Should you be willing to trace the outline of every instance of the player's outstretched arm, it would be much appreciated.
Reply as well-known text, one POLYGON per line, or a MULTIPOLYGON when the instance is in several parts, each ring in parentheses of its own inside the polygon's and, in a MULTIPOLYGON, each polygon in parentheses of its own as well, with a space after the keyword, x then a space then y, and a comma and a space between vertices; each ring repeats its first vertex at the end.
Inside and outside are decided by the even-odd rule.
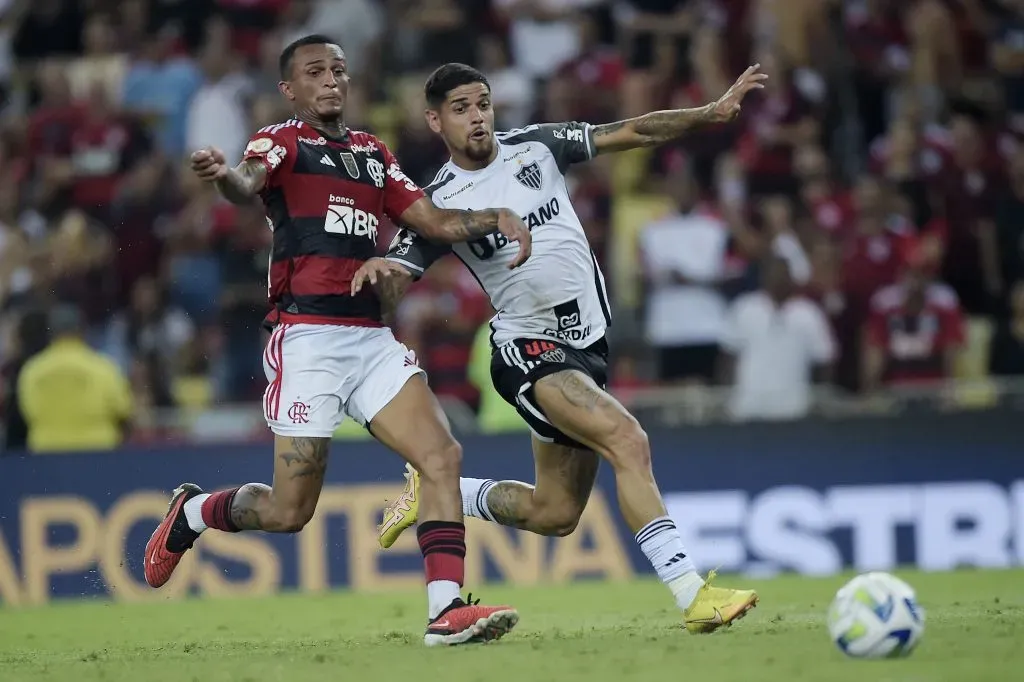
POLYGON ((222 195, 230 202, 238 204, 247 204, 264 188, 267 177, 267 169, 263 161, 257 158, 246 159, 234 168, 228 166, 223 152, 213 147, 209 147, 194 152, 190 159, 192 169, 200 179, 214 184, 222 195))
POLYGON ((747 69, 720 99, 698 108, 656 111, 631 119, 595 126, 593 130, 594 149, 597 154, 622 151, 642 147, 656 146, 676 139, 702 126, 731 122, 740 113, 742 101, 746 94, 755 89, 762 89, 768 76, 760 72, 760 64, 755 64, 747 69))
POLYGON ((510 268, 517 267, 528 259, 532 251, 532 237, 528 228, 519 216, 507 209, 487 209, 476 211, 437 208, 429 199, 424 197, 413 203, 400 217, 400 221, 425 238, 442 243, 453 243, 471 241, 484 237, 496 231, 500 232, 507 240, 519 243, 519 251, 510 268))

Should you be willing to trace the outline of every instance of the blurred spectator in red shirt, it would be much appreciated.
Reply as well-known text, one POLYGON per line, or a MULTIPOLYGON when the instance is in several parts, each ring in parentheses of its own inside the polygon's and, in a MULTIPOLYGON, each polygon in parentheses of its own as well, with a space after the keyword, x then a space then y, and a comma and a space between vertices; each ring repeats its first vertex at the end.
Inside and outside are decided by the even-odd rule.
POLYGON ((493 312, 488 299, 475 279, 459 261, 452 257, 446 257, 436 263, 402 301, 397 312, 398 326, 402 340, 417 354, 420 363, 428 372, 432 389, 437 395, 459 399, 475 411, 479 405, 479 392, 469 379, 467 369, 476 332, 493 312))
POLYGON ((901 281, 879 291, 872 299, 870 316, 867 325, 863 365, 863 385, 868 392, 884 387, 940 380, 951 376, 954 359, 965 341, 964 321, 958 299, 953 289, 933 279, 934 265, 922 252, 913 253, 901 281))
POLYGON ((618 49, 600 43, 600 29, 595 14, 583 10, 579 15, 580 52, 576 57, 562 65, 555 75, 573 94, 567 119, 600 123, 616 120, 619 109, 619 92, 625 73, 625 65, 618 49))
POLYGON ((991 222, 992 215, 1005 185, 1003 163, 992 140, 986 139, 980 128, 984 115, 976 106, 962 105, 955 110, 950 126, 951 147, 942 169, 930 180, 940 210, 949 227, 949 246, 942 271, 942 279, 953 287, 966 311, 975 314, 991 312, 993 299, 999 292, 998 258, 995 249, 995 232, 991 222))
POLYGON ((74 205, 101 219, 107 219, 117 186, 122 177, 152 150, 149 136, 133 121, 114 109, 103 83, 96 83, 89 91, 84 110, 71 137, 70 176, 72 183, 72 198, 74 205))
POLYGON ((847 3, 845 10, 846 35, 853 58, 854 78, 858 108, 865 139, 872 140, 884 133, 889 110, 889 91, 909 70, 911 63, 909 40, 905 33, 900 12, 900 0, 864 0, 863 2, 847 3))
POLYGON ((159 272, 161 267, 165 240, 183 201, 173 174, 175 169, 161 157, 153 157, 137 165, 126 174, 119 186, 110 217, 114 246, 114 268, 117 281, 118 305, 127 305, 129 295, 138 280, 146 275, 159 272))
POLYGON ((851 232, 843 242, 839 278, 842 295, 841 310, 836 314, 837 300, 824 302, 827 310, 833 313, 835 328, 840 349, 837 378, 841 386, 856 387, 861 373, 859 367, 862 329, 870 308, 870 302, 877 291, 895 281, 903 264, 906 242, 911 235, 904 221, 893 221, 888 210, 886 190, 877 178, 870 176, 861 176, 853 193, 856 214, 851 232))
POLYGON ((794 170, 799 182, 799 194, 805 208, 810 214, 816 229, 834 239, 842 240, 852 228, 855 214, 853 195, 837 183, 833 175, 831 165, 827 156, 822 148, 816 145, 808 145, 798 149, 794 157, 794 170))
POLYGON ((739 155, 747 167, 751 194, 793 193, 795 181, 792 175, 792 156, 795 149, 808 144, 817 144, 821 132, 820 123, 815 117, 812 101, 797 86, 793 79, 793 70, 773 53, 767 53, 760 58, 762 70, 773 75, 768 80, 761 96, 744 103, 746 130, 740 141, 739 155))

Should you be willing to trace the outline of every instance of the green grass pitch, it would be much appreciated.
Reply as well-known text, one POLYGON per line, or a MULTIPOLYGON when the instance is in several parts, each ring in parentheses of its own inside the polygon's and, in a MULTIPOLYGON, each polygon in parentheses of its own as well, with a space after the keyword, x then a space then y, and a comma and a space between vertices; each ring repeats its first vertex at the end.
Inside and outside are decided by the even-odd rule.
POLYGON ((691 636, 682 630, 666 589, 656 582, 588 583, 538 588, 490 586, 480 592, 489 603, 510 602, 521 611, 520 625, 509 637, 492 645, 428 650, 421 642, 425 607, 422 593, 289 595, 265 599, 196 600, 129 605, 106 602, 72 602, 39 608, 0 610, 0 680, 7 682, 240 682, 395 681, 492 682, 497 679, 579 682, 700 679, 716 682, 810 681, 861 682, 979 682, 1021 679, 1024 662, 1024 571, 963 571, 944 574, 897 573, 915 587, 928 618, 923 642, 908 660, 859 661, 845 659, 829 640, 823 621, 828 603, 847 575, 823 580, 787 576, 759 582, 721 576, 721 585, 754 584, 761 594, 761 605, 731 629, 708 636, 691 636))

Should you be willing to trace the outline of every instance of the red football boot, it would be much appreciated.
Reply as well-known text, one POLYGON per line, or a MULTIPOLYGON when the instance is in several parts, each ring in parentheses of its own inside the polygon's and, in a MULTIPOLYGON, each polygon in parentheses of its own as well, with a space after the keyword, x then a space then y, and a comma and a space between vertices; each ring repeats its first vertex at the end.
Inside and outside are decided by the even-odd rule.
POLYGON ((470 594, 468 602, 458 598, 429 623, 423 640, 427 646, 454 645, 473 643, 481 643, 498 640, 514 628, 519 618, 518 612, 510 606, 480 606, 479 600, 473 601, 470 594))
POLYGON ((150 538, 145 549, 144 562, 144 572, 147 583, 154 588, 159 588, 168 581, 186 551, 191 548, 199 534, 192 530, 187 521, 184 511, 184 502, 204 492, 196 484, 184 483, 174 490, 167 513, 150 538))

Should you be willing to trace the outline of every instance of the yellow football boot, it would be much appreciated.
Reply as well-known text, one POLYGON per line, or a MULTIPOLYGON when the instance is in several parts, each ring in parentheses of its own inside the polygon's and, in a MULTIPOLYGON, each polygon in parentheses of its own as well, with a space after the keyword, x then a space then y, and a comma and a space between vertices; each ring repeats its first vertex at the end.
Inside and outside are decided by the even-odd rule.
POLYGON ((684 621, 686 629, 692 634, 703 634, 710 633, 721 627, 730 625, 735 621, 745 616, 748 611, 757 605, 760 597, 752 590, 737 590, 715 587, 710 584, 716 576, 716 571, 709 571, 706 582, 700 589, 694 601, 684 612, 684 621))
POLYGON ((397 540, 404 530, 415 524, 418 517, 419 495, 419 473, 408 463, 405 472, 406 484, 404 490, 398 498, 385 508, 381 522, 378 528, 380 546, 385 549, 391 547, 397 540))

